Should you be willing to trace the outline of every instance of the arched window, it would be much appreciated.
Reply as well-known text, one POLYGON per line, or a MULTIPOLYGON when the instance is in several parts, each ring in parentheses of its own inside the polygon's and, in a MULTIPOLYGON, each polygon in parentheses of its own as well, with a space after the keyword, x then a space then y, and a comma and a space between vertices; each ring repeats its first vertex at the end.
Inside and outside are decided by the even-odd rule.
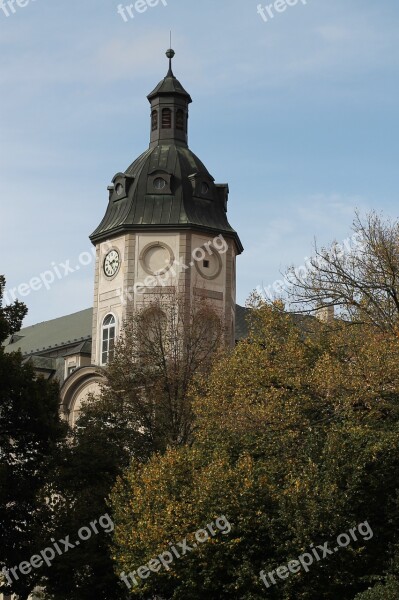
POLYGON ((165 129, 170 129, 172 125, 172 113, 171 109, 165 107, 162 111, 162 128, 165 129))
POLYGON ((116 321, 114 316, 110 314, 106 316, 103 322, 102 331, 102 359, 101 361, 102 365, 106 365, 113 359, 116 333, 116 321))
POLYGON ((184 112, 182 109, 178 109, 176 115, 176 129, 184 131, 184 112))
POLYGON ((158 112, 157 110, 153 110, 152 113, 151 118, 152 116, 152 131, 154 131, 158 129, 158 112))

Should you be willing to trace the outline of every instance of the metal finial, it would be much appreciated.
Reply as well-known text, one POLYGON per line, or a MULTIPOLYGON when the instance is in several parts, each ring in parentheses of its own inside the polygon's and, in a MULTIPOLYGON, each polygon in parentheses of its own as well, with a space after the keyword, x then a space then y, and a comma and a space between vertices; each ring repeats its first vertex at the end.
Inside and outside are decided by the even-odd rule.
POLYGON ((169 75, 173 76, 172 67, 172 60, 175 55, 175 51, 171 48, 167 50, 166 55, 169 60, 169 70, 168 75, 169 75))

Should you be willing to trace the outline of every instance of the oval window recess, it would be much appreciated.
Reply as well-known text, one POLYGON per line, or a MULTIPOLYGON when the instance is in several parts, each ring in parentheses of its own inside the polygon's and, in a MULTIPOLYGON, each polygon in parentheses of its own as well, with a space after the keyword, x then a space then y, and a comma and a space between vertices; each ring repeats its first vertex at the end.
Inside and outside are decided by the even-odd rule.
POLYGON ((122 184, 118 183, 115 189, 117 196, 122 196, 124 189, 122 184))
POLYGON ((154 180, 153 184, 155 189, 160 190, 164 189, 166 187, 167 183, 164 178, 158 177, 154 180))
POLYGON ((201 192, 203 195, 207 195, 209 191, 209 185, 205 182, 203 182, 201 186, 201 192))

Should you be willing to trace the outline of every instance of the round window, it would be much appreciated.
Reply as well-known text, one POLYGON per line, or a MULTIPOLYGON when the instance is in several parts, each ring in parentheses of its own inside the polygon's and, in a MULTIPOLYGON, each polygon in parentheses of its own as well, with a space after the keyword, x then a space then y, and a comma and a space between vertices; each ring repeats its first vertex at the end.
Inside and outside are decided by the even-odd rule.
POLYGON ((164 178, 158 177, 154 180, 154 187, 155 189, 160 190, 164 189, 166 187, 167 183, 164 178))
POLYGON ((115 188, 116 192, 117 195, 120 196, 123 194, 124 189, 122 184, 118 183, 115 188))

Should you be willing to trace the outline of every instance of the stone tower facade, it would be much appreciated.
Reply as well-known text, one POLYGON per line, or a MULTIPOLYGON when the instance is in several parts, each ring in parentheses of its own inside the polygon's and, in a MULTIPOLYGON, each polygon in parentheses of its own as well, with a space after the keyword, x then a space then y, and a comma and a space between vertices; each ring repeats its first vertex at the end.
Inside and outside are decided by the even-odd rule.
POLYGON ((148 96, 150 107, 150 147, 130 165, 126 171, 117 173, 108 188, 109 202, 103 219, 90 238, 96 249, 91 358, 71 355, 67 358, 73 366, 61 389, 63 415, 74 425, 83 402, 89 393, 95 394, 102 379, 98 367, 104 366, 112 359, 114 344, 128 315, 152 302, 160 294, 183 299, 183 310, 189 310, 198 299, 206 298, 223 320, 227 343, 233 345, 235 341, 236 297, 236 258, 243 250, 239 237, 227 220, 227 209, 229 189, 227 184, 217 184, 202 162, 188 147, 189 106, 193 100, 174 75, 172 69, 173 50, 168 50, 169 68, 166 76, 148 96))
POLYGON ((189 305, 197 297, 207 297, 223 319, 228 343, 234 344, 236 293, 236 257, 243 249, 236 232, 230 226, 227 219, 228 184, 217 184, 204 165, 188 147, 189 106, 192 99, 174 75, 172 69, 173 50, 168 50, 169 72, 148 97, 150 104, 150 147, 126 171, 116 174, 109 189, 109 204, 104 218, 90 238, 96 247, 92 363, 104 366, 112 355, 113 344, 123 322, 131 312, 151 301, 155 294, 177 290, 189 305))

